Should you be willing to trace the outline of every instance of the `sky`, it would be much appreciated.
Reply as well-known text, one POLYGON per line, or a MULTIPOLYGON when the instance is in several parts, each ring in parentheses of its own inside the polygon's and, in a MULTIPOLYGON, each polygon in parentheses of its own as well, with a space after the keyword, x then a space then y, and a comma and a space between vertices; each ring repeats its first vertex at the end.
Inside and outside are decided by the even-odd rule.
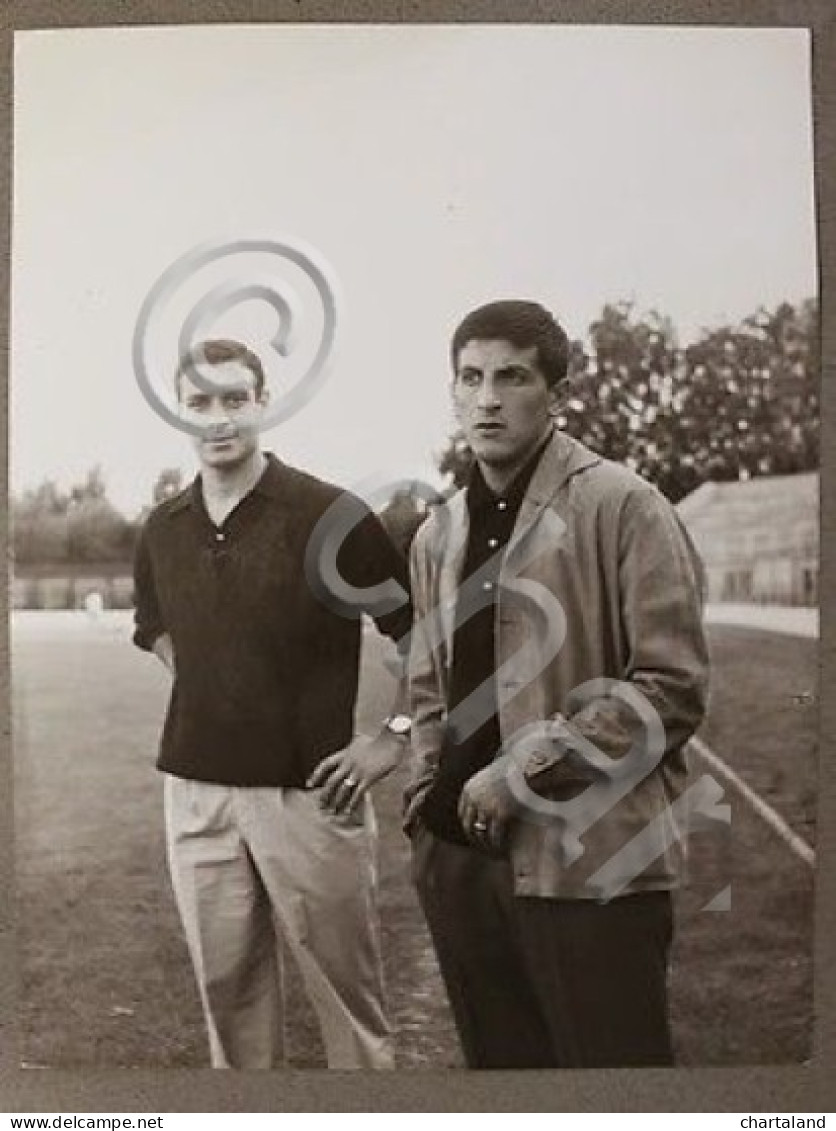
MULTIPOLYGON (((197 246, 258 239, 311 247, 335 286, 337 323, 327 378, 299 411, 264 435, 264 447, 322 477, 351 486, 416 477, 437 483, 433 460, 450 433, 448 342, 465 312, 493 298, 523 297, 542 301, 578 339, 607 302, 632 301, 638 313, 656 309, 672 318, 684 343, 708 327, 817 293, 808 32, 804 29, 519 26, 224 26, 18 32, 15 36, 15 149, 12 254, 11 479, 15 493, 50 477, 67 487, 100 464, 113 501, 130 517, 148 502, 160 468, 195 470, 190 439, 156 414, 138 387, 131 346, 143 302, 162 273, 197 246)), ((270 351, 277 314, 255 297, 202 328, 206 336, 242 336, 266 361, 274 398, 302 384, 324 322, 316 292, 296 266, 264 253, 240 252, 190 274, 144 337, 153 385, 168 399, 179 333, 189 309, 218 284, 278 286, 296 292, 293 349, 285 359, 270 351)))

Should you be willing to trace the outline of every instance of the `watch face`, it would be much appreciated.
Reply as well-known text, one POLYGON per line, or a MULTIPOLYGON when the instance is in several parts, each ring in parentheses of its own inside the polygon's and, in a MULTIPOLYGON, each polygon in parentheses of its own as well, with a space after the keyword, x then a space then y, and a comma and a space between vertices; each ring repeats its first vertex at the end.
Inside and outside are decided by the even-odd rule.
POLYGON ((410 717, 402 714, 398 714, 390 717, 386 722, 386 728, 393 733, 398 734, 407 734, 411 729, 412 722, 410 717))

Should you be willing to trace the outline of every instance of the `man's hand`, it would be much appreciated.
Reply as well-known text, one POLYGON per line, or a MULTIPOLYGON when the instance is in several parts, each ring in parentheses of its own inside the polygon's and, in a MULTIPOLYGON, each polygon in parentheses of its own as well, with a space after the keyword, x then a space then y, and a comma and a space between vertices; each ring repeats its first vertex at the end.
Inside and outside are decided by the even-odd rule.
POLYGON ((374 784, 393 770, 409 747, 409 741, 383 732, 375 738, 359 735, 345 748, 325 758, 316 768, 307 781, 308 788, 321 788, 321 804, 336 814, 348 814, 352 812, 365 794, 374 784))
POLYGON ((506 774, 507 763, 503 759, 489 765, 472 776, 463 787, 458 809, 459 818, 466 835, 478 846, 491 848, 498 852, 503 851, 509 822, 516 817, 520 809, 520 804, 509 787, 506 774))

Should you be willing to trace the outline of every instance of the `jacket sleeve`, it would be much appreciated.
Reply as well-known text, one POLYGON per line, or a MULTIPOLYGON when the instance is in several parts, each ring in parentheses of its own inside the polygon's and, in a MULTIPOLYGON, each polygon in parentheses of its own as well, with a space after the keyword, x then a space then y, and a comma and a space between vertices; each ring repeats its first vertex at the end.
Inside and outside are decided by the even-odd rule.
POLYGON ((410 576, 415 618, 411 634, 407 665, 409 710, 412 720, 411 740, 414 757, 411 778, 405 790, 405 828, 409 832, 421 803, 437 775, 442 747, 446 709, 441 669, 439 620, 436 605, 438 597, 433 588, 428 549, 430 531, 426 523, 418 532, 412 544, 410 556, 410 576))
POLYGON ((152 651, 155 640, 166 631, 160 609, 154 580, 153 567, 149 548, 147 526, 142 526, 134 556, 134 600, 135 604, 133 641, 136 646, 146 651, 152 651))
POLYGON ((599 681, 571 696, 565 717, 559 720, 561 734, 547 752, 539 751, 528 759, 523 771, 531 788, 546 796, 569 779, 588 782, 607 772, 609 761, 630 757, 644 760, 644 773, 649 773, 662 758, 683 746, 700 725, 706 708, 709 668, 708 651, 702 623, 704 588, 703 568, 691 540, 672 506, 657 490, 651 487, 628 494, 619 514, 617 573, 607 575, 616 578, 619 611, 628 653, 622 680, 599 681))

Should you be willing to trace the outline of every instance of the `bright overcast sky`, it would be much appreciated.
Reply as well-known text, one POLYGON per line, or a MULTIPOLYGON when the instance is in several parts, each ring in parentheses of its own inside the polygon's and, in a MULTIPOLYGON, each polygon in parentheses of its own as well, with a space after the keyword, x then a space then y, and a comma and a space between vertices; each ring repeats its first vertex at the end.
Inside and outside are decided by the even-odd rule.
MULTIPOLYGON (((53 477, 66 486, 100 463, 114 501, 132 515, 147 500, 160 467, 193 468, 189 440, 157 417, 140 394, 131 365, 131 344, 139 308, 154 281, 192 246, 213 240, 292 237, 314 246, 340 284, 339 330, 330 379, 300 413, 266 434, 265 444, 286 459, 346 485, 371 476, 431 476, 432 458, 449 433, 447 343, 457 320, 472 306, 496 297, 535 297, 557 312, 571 336, 582 337, 605 302, 626 299, 671 315, 684 341, 704 327, 816 293, 808 33, 804 30, 529 27, 311 27, 275 26, 21 32, 15 36, 15 206, 13 240, 12 489, 53 477)), ((212 333, 250 332, 259 352, 274 330, 268 307, 253 300, 212 333)), ((208 281, 260 279, 266 264, 252 256, 208 281)), ((160 357, 175 357, 175 336, 154 346, 160 357)), ((304 304, 311 301, 301 282, 290 278, 304 304)))

